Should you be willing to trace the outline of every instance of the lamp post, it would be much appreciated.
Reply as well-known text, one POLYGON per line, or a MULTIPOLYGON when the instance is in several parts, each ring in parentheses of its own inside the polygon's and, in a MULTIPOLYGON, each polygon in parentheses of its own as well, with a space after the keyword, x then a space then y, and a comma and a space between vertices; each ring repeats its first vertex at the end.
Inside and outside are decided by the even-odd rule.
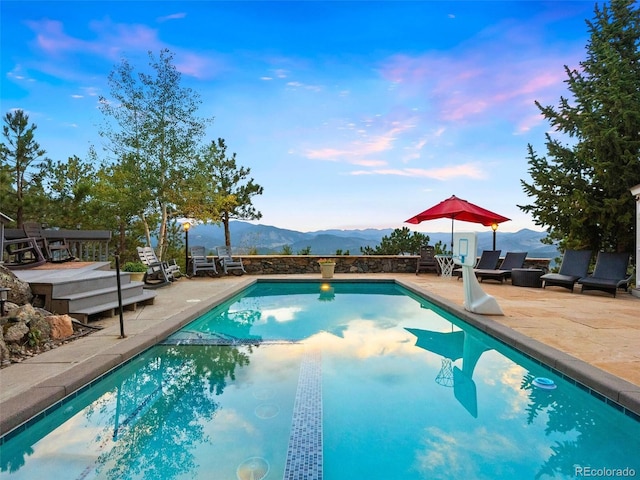
POLYGON ((4 316, 5 314, 5 303, 7 302, 8 298, 8 293, 11 289, 3 287, 1 288, 0 289, 0 316, 4 316))
POLYGON ((491 225, 491 228, 493 232, 493 249, 495 252, 496 248, 496 233, 498 226, 499 225, 495 222, 494 221, 491 225))
POLYGON ((183 224, 183 229, 185 233, 185 274, 187 274, 189 265, 189 250, 188 233, 191 225, 189 221, 185 221, 183 224))

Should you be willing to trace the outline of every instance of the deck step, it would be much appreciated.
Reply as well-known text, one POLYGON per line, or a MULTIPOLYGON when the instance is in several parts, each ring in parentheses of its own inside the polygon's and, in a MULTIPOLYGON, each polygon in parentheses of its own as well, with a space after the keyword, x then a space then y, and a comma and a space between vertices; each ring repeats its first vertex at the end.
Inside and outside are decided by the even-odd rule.
MULTIPOLYGON (((84 291, 73 294, 61 296, 55 296, 52 300, 51 305, 52 311, 56 312, 63 311, 71 312, 81 310, 96 304, 103 304, 117 301, 118 297, 118 291, 115 279, 110 287, 99 288, 89 291, 84 291)), ((121 284, 121 296, 123 300, 132 297, 142 294, 144 284, 141 282, 132 282, 125 284, 121 284)))
MULTIPOLYGON (((56 314, 67 314, 85 323, 89 321, 90 317, 105 316, 112 316, 119 307, 116 270, 108 270, 109 264, 105 262, 96 262, 89 265, 76 266, 72 264, 63 265, 59 268, 49 268, 45 270, 26 272, 22 280, 29 283, 34 297, 33 304, 56 314)), ((144 283, 132 281, 129 272, 120 272, 121 297, 123 309, 135 310, 138 304, 152 304, 156 295, 153 291, 146 288, 144 283)))
MULTIPOLYGON (((88 323, 91 317, 107 317, 114 316, 119 306, 118 301, 114 301, 95 305, 68 313, 72 317, 84 323, 88 323)), ((136 311, 138 304, 147 305, 153 305, 157 293, 145 289, 142 294, 122 300, 123 302, 123 310, 136 311)))

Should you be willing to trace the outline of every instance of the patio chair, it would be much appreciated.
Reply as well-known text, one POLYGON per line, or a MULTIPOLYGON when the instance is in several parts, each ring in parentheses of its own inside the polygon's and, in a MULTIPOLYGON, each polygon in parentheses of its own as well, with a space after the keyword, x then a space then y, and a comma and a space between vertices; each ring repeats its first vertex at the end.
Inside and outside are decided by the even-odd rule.
POLYGON ((147 271, 143 279, 144 283, 151 287, 158 287, 166 285, 180 276, 180 270, 174 259, 172 262, 160 261, 151 247, 137 247, 137 252, 141 262, 147 266, 147 271))
POLYGON ((594 272, 589 276, 582 277, 576 282, 582 286, 581 292, 583 293, 588 290, 597 290, 612 293, 615 299, 618 288, 628 289, 629 277, 627 270, 630 257, 630 253, 619 253, 599 252, 596 261, 594 272))
POLYGON ((4 252, 0 251, 0 254, 5 263, 1 262, 7 269, 13 270, 31 268, 45 264, 47 260, 39 247, 36 238, 25 237, 24 238, 10 239, 3 238, 3 243, 4 252))
POLYGON ((238 274, 246 273, 241 258, 233 258, 232 253, 231 247, 225 246, 217 247, 218 260, 223 269, 224 273, 228 275, 228 271, 241 272, 238 274))
POLYGON ((435 255, 435 247, 428 245, 426 246, 420 247, 420 256, 417 261, 416 276, 420 271, 424 271, 428 272, 431 271, 437 274, 439 274, 438 264, 435 255))
POLYGON ((204 246, 193 246, 190 250, 191 259, 192 275, 196 276, 199 271, 206 272, 212 272, 217 275, 217 270, 215 264, 214 258, 207 258, 204 246))
MULTIPOLYGON (((497 268, 501 252, 501 250, 483 250, 482 254, 478 259, 474 269, 489 270, 493 270, 497 268)), ((462 277, 462 268, 455 268, 453 273, 458 279, 462 277)))
POLYGON ((498 269, 475 269, 474 272, 480 281, 489 280, 494 280, 503 282, 511 277, 511 270, 515 268, 522 268, 524 264, 528 252, 507 252, 503 261, 498 269))
MULTIPOLYGON (((49 262, 56 263, 71 261, 75 259, 72 254, 69 246, 65 238, 53 238, 45 232, 39 223, 35 222, 25 222, 23 225, 23 229, 26 237, 34 238, 37 242, 38 246, 49 262)), ((49 232, 55 232, 54 230, 49 232)))
POLYGON ((573 292, 574 284, 581 278, 585 277, 587 274, 592 254, 592 250, 566 250, 564 254, 560 268, 558 273, 548 273, 540 277, 543 289, 549 286, 557 286, 566 288, 573 292))

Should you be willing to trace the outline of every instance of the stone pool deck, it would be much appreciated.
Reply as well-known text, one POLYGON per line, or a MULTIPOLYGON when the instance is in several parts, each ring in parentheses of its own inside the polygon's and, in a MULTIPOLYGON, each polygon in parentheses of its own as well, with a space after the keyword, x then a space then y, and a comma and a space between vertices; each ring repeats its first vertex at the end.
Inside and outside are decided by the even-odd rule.
MULTIPOLYGON (((640 415, 640 299, 622 292, 616 298, 600 292, 576 293, 557 287, 541 289, 486 282, 481 284, 485 292, 495 297, 504 312, 505 316, 481 316, 470 314, 463 309, 463 282, 454 278, 442 278, 432 274, 374 274, 370 275, 338 274, 335 279, 394 279, 411 288, 425 293, 450 310, 459 310, 462 317, 484 330, 577 380, 640 415)), ((105 328, 90 335, 25 361, 0 370, 0 436, 6 433, 115 366, 161 340, 173 331, 234 294, 239 288, 258 279, 277 278, 301 278, 318 279, 319 275, 244 276, 236 277, 182 279, 170 286, 158 290, 154 305, 143 306, 134 311, 124 311, 125 338, 120 338, 119 316, 90 322, 105 328)))

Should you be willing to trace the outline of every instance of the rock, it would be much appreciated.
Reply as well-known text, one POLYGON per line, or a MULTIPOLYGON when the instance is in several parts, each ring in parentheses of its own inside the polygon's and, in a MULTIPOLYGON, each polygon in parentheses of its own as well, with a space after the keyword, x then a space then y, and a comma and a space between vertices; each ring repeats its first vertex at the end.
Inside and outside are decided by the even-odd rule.
POLYGON ((50 322, 44 317, 38 315, 30 321, 29 326, 30 330, 37 330, 39 333, 39 342, 48 342, 51 338, 51 330, 52 330, 50 322))
POLYGON ((33 297, 30 286, 28 283, 17 278, 14 273, 2 265, 0 265, 0 287, 9 288, 8 296, 8 300, 19 305, 23 305, 29 303, 33 297))
POLYGON ((52 315, 45 318, 49 324, 51 328, 51 339, 63 339, 72 336, 74 332, 73 327, 72 318, 68 315, 52 315))
POLYGON ((10 353, 8 349, 2 336, 1 334, 0 336, 0 365, 6 365, 10 363, 11 363, 10 357, 10 353))
POLYGON ((34 308, 31 304, 27 304, 19 307, 11 312, 10 317, 15 320, 19 322, 29 323, 33 319, 38 316, 38 315, 34 308))
POLYGON ((4 342, 20 342, 24 336, 28 334, 29 328, 25 322, 19 321, 21 322, 13 322, 5 325, 4 336, 4 342))

